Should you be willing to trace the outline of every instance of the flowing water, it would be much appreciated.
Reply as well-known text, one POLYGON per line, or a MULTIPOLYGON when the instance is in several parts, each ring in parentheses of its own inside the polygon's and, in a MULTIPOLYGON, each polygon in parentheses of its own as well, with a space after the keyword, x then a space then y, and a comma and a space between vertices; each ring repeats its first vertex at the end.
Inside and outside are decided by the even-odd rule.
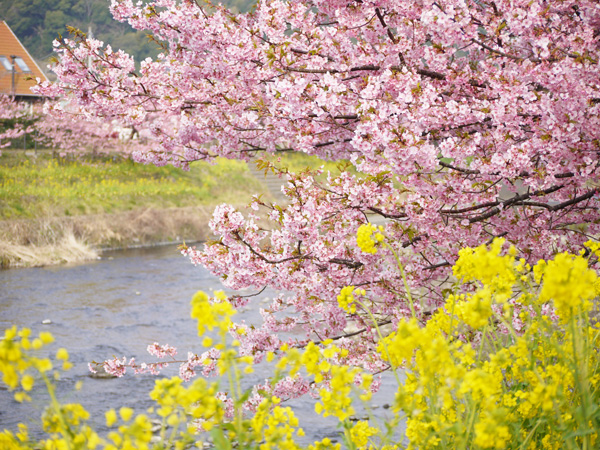
MULTIPOLYGON (((154 404, 148 395, 157 376, 128 374, 122 378, 96 379, 89 377, 88 362, 124 356, 135 357, 138 362, 154 360, 146 351, 147 344, 157 343, 175 345, 183 356, 189 351, 203 352, 196 331, 196 323, 190 316, 190 299, 198 289, 209 291, 223 288, 218 279, 201 267, 195 267, 182 257, 174 246, 149 249, 122 251, 104 255, 102 259, 86 264, 0 271, 0 332, 13 325, 31 328, 36 335, 41 331, 50 331, 56 340, 51 349, 68 348, 74 367, 57 382, 60 400, 67 403, 80 403, 91 413, 91 422, 99 432, 104 432, 104 412, 111 408, 130 407, 141 413, 154 404), (83 388, 77 392, 74 384, 83 380, 83 388)), ((16 431, 18 422, 27 423, 37 435, 40 429, 40 416, 48 399, 38 391, 32 403, 17 404, 11 393, 2 388, 0 392, 0 429, 16 431)), ((307 397, 290 402, 307 434, 306 440, 337 437, 336 422, 314 414, 314 400, 307 397)), ((380 407, 393 401, 393 379, 388 373, 383 380, 383 389, 374 397, 374 404, 380 407)), ((270 293, 266 292, 240 315, 249 324, 261 324, 259 309, 270 293)), ((263 381, 268 374, 263 370, 259 370, 246 380, 247 384, 263 381)), ((167 375, 177 374, 174 365, 167 375)), ((385 414, 384 409, 379 408, 377 414, 385 414)))

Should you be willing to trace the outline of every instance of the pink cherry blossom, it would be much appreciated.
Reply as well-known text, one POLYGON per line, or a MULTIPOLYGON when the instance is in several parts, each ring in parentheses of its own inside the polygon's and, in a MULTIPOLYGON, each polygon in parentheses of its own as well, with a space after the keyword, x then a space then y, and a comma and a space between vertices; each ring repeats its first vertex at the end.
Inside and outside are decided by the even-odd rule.
POLYGON ((147 350, 150 354, 159 358, 164 358, 168 356, 175 357, 177 353, 177 349, 167 344, 161 345, 156 342, 154 344, 148 345, 147 350))
POLYGON ((0 129, 7 128, 0 132, 0 148, 11 145, 11 140, 27 134, 41 146, 54 149, 60 156, 90 154, 117 154, 128 157, 148 150, 148 145, 151 141, 147 130, 143 128, 126 127, 123 122, 116 119, 108 120, 86 114, 74 104, 70 104, 63 100, 59 101, 48 100, 43 103, 32 103, 18 102, 3 94, 0 98, 0 129))
POLYGON ((70 97, 87 116, 122 121, 124 125, 148 130, 155 145, 133 153, 139 161, 185 167, 192 161, 220 156, 247 160, 263 153, 300 151, 326 159, 351 161, 360 173, 331 176, 323 183, 308 173, 295 174, 270 166, 285 182, 285 204, 272 204, 255 198, 247 212, 225 205, 216 207, 211 227, 218 238, 183 253, 195 264, 206 266, 231 289, 272 289, 282 293, 263 311, 264 323, 239 336, 241 352, 257 359, 284 342, 297 346, 330 338, 349 349, 346 361, 378 372, 387 366, 375 356, 376 336, 373 323, 362 308, 352 315, 339 308, 336 299, 341 288, 350 285, 366 289, 364 300, 380 327, 392 327, 411 312, 398 260, 404 268, 418 318, 425 321, 442 302, 459 249, 505 237, 529 264, 563 250, 578 251, 584 242, 599 234, 600 46, 600 5, 594 0, 551 2, 544 0, 415 0, 260 0, 254 12, 235 16, 223 7, 199 6, 197 2, 112 0, 114 17, 153 34, 166 45, 157 60, 143 60, 137 73, 132 58, 81 35, 55 43, 61 62, 54 68, 59 81, 36 88, 41 94, 70 97), (358 226, 371 221, 382 223, 389 247, 381 247, 376 254, 362 253, 355 242, 358 226))

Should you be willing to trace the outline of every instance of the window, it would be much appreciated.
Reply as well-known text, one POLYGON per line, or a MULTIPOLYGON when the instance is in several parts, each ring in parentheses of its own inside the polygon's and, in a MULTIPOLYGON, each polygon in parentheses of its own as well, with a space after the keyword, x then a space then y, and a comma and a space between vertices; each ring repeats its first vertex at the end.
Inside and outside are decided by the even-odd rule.
POLYGON ((15 56, 14 61, 18 67, 19 67, 22 72, 31 72, 31 71, 25 62, 21 57, 16 57, 15 56))
POLYGON ((0 56, 0 63, 4 68, 7 71, 12 71, 12 65, 8 58, 4 56, 0 56))

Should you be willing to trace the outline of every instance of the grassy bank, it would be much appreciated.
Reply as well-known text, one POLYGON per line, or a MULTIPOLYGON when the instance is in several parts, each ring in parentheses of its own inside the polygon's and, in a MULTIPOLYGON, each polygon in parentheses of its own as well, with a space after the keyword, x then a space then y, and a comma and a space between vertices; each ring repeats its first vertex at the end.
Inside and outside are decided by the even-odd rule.
POLYGON ((335 176, 339 175, 342 171, 346 170, 352 173, 357 173, 356 169, 349 162, 344 160, 338 161, 325 161, 315 156, 308 155, 303 153, 291 152, 287 152, 276 156, 269 156, 267 159, 274 163, 278 167, 287 167, 291 172, 300 173, 309 170, 323 169, 323 173, 315 178, 321 181, 326 181, 328 172, 335 176))
POLYGON ((0 159, 0 267, 45 265, 94 258, 100 249, 154 244, 158 242, 206 239, 208 230, 207 224, 215 205, 225 202, 241 205, 246 204, 254 193, 264 192, 264 185, 250 174, 247 165, 243 162, 218 159, 215 164, 195 162, 187 172, 170 166, 160 167, 139 164, 120 158, 86 158, 78 160, 55 158, 51 152, 25 152, 4 151, 0 159))
MULTIPOLYGON (((158 167, 140 164, 119 157, 89 156, 74 160, 56 157, 51 151, 28 152, 4 150, 0 158, 0 267, 35 266, 78 261, 97 258, 102 249, 152 245, 158 243, 204 240, 209 237, 208 223, 215 205, 225 202, 241 206, 249 202, 253 194, 262 194, 267 199, 271 196, 262 182, 251 174, 246 163, 218 158, 214 164, 195 162, 187 172, 171 166, 158 167)), ((303 154, 287 153, 278 158, 273 155, 270 159, 281 167, 287 167, 294 172, 323 167, 326 173, 318 178, 325 181, 327 170, 337 175, 343 166, 336 162, 328 162, 303 154)))
POLYGON ((214 165, 201 162, 194 163, 188 172, 169 166, 160 167, 139 164, 120 158, 90 158, 79 160, 56 158, 49 152, 29 153, 5 151, 0 158, 0 220, 10 219, 71 216, 121 212, 147 208, 159 209, 202 205, 207 206, 227 202, 239 203, 249 200, 251 192, 261 192, 262 186, 249 172, 244 162, 218 159, 214 165))

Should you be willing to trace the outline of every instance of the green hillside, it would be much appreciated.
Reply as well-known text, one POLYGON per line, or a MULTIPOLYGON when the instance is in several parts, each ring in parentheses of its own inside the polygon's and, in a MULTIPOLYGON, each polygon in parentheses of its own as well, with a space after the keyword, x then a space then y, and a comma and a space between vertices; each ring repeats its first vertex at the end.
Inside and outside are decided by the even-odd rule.
MULTIPOLYGON (((74 26, 87 33, 90 28, 94 36, 117 49, 122 49, 131 54, 139 61, 147 57, 154 57, 159 53, 156 44, 147 40, 146 32, 133 30, 129 25, 118 22, 113 19, 109 10, 110 0, 0 0, 0 19, 5 20, 33 56, 40 61, 46 61, 52 54, 52 42, 59 34, 66 35, 66 26, 74 26)), ((256 1, 252 0, 225 0, 221 2, 237 11, 248 11, 256 1)))

